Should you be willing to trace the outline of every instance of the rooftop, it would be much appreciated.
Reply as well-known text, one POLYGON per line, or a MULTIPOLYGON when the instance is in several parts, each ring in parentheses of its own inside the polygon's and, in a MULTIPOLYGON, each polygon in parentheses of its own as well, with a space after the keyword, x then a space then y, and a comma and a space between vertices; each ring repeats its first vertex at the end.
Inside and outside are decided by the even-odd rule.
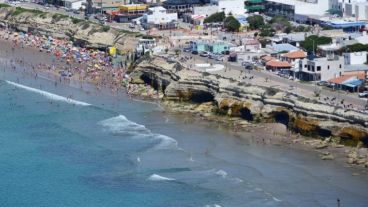
POLYGON ((291 66, 288 62, 284 61, 275 60, 271 60, 267 62, 266 65, 267 66, 279 68, 291 68, 291 66))

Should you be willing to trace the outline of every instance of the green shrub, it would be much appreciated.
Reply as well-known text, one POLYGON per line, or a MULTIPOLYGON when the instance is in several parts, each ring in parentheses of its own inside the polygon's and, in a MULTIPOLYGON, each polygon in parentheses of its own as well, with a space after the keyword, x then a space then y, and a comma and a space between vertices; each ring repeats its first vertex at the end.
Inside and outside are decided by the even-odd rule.
POLYGON ((2 3, 0 3, 0 8, 3 8, 10 7, 10 5, 2 3))
POLYGON ((103 26, 102 27, 102 32, 108 32, 110 30, 110 26, 105 25, 103 26))
POLYGON ((83 23, 81 29, 84 30, 88 29, 90 26, 89 21, 88 23, 87 21, 83 23))
POLYGON ((73 24, 77 24, 84 21, 84 20, 72 17, 71 18, 73 24))
POLYGON ((54 14, 52 17, 52 19, 56 22, 60 21, 60 20, 68 18, 69 16, 61 14, 54 14))

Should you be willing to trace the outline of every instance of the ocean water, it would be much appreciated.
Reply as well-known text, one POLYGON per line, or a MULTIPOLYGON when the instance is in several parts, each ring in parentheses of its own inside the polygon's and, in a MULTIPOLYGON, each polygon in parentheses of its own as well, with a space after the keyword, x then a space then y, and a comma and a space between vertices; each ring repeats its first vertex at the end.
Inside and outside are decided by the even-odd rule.
POLYGON ((133 100, 122 94, 115 96, 102 92, 97 92, 90 86, 85 86, 82 90, 77 84, 70 86, 56 85, 51 81, 40 78, 36 80, 22 75, 2 72, 0 78, 0 206, 19 207, 29 206, 80 207, 122 206, 131 207, 192 207, 295 206, 337 206, 336 199, 341 199, 341 206, 350 206, 361 207, 368 206, 368 178, 360 176, 351 176, 352 171, 333 162, 323 161, 319 159, 316 153, 302 151, 279 146, 265 146, 241 140, 229 133, 205 122, 193 121, 189 116, 176 116, 166 113, 156 104, 133 100))

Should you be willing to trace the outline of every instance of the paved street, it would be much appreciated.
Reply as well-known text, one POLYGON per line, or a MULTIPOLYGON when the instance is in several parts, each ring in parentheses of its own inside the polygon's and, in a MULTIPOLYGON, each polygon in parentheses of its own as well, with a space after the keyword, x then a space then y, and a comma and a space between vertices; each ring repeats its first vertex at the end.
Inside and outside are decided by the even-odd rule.
POLYGON ((354 108, 359 110, 363 110, 367 103, 367 99, 363 99, 358 97, 356 93, 354 94, 336 90, 336 92, 329 88, 318 86, 312 83, 304 83, 298 82, 281 77, 271 72, 263 70, 247 70, 238 63, 224 63, 211 59, 197 55, 193 55, 189 53, 183 53, 182 56, 189 56, 193 57, 192 62, 187 63, 187 65, 192 65, 200 63, 225 64, 225 70, 217 71, 212 73, 234 78, 240 81, 252 83, 259 85, 270 86, 277 88, 294 92, 311 98, 318 99, 323 101, 327 97, 330 99, 336 97, 335 105, 343 106, 344 105, 352 104, 354 108), (320 91, 320 97, 316 97, 314 91, 320 91), (253 78, 251 79, 248 78, 253 76, 253 78), (243 79, 246 75, 247 78, 243 79), (340 103, 343 101, 343 104, 340 103))

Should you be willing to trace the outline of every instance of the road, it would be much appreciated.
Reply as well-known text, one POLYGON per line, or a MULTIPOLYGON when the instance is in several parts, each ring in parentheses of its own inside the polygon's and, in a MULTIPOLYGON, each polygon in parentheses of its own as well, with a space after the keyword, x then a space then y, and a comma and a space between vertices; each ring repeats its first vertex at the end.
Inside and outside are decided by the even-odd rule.
POLYGON ((264 70, 247 70, 238 63, 227 62, 223 63, 218 61, 197 55, 193 55, 189 53, 184 53, 181 55, 187 56, 191 56, 194 60, 188 64, 203 63, 222 64, 225 66, 225 70, 215 72, 211 72, 215 74, 226 75, 227 77, 231 77, 240 81, 254 83, 258 85, 270 86, 284 90, 291 91, 298 94, 311 98, 318 100, 323 101, 328 97, 328 99, 336 98, 336 102, 332 103, 326 100, 326 104, 332 104, 340 106, 351 104, 353 105, 354 109, 360 110, 364 110, 368 102, 368 100, 366 99, 359 98, 356 93, 348 93, 343 91, 337 90, 333 91, 332 89, 316 85, 312 83, 306 83, 294 81, 289 79, 278 76, 271 72, 264 70), (316 98, 315 91, 320 91, 320 96, 316 98), (243 80, 244 76, 250 77, 255 76, 251 79, 247 78, 243 80))

